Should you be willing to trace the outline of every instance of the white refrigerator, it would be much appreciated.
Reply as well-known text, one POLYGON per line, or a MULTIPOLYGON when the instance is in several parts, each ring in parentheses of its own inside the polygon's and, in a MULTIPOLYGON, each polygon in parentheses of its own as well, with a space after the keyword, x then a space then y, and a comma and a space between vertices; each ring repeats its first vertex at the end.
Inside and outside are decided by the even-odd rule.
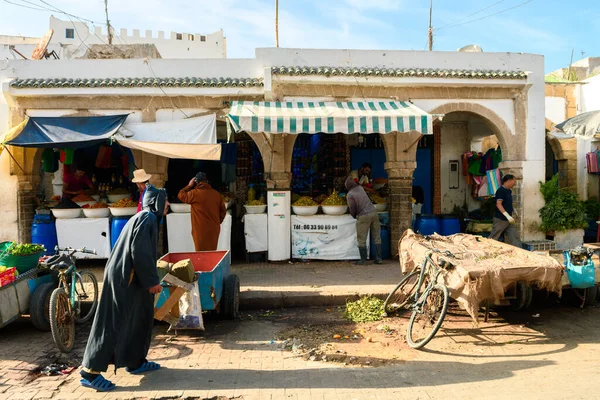
POLYGON ((268 236, 268 261, 282 261, 290 259, 291 253, 291 190, 267 190, 268 236))

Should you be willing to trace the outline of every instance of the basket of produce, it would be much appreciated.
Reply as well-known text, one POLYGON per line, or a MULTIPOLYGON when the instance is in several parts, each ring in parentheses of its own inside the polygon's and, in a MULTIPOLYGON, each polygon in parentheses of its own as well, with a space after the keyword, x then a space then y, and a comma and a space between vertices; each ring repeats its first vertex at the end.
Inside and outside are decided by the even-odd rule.
POLYGON ((112 215, 116 217, 119 216, 131 216, 136 214, 137 210, 137 203, 127 198, 123 198, 118 201, 114 203, 109 205, 109 208, 112 215))
POLYGON ((169 208, 170 206, 171 211, 175 213, 190 213, 191 211, 191 206, 190 204, 180 203, 170 203, 169 208))
POLYGON ((52 213, 56 219, 68 219, 79 218, 81 215, 81 209, 79 205, 78 205, 70 199, 65 198, 60 201, 55 207, 51 209, 52 213))
POLYGON ((373 182, 373 187, 375 190, 379 190, 385 186, 388 182, 387 179, 383 178, 375 178, 373 182))
POLYGON ((56 219, 70 219, 79 218, 81 215, 81 208, 70 208, 66 209, 56 208, 52 208, 52 213, 56 219))
POLYGON ((0 266, 6 266, 7 268, 16 267, 18 273, 23 273, 37 267, 39 259, 45 251, 44 245, 34 244, 18 244, 15 242, 4 242, 0 244, 0 266))
POLYGON ((374 193, 370 193, 369 196, 370 199, 374 205, 377 212, 382 212, 386 210, 387 206, 386 201, 388 201, 384 198, 374 193))
POLYGON ((334 190, 332 194, 324 200, 321 204, 322 209, 325 214, 330 215, 342 215, 346 213, 347 209, 347 205, 345 200, 334 190))
POLYGON ((223 200, 225 204, 226 209, 230 209, 234 203, 235 202, 232 196, 228 195, 222 194, 223 200))
POLYGON ((244 207, 247 213, 250 214, 260 214, 265 213, 267 205, 263 203, 259 200, 252 200, 247 203, 244 207))
POLYGON ((130 192, 125 189, 121 188, 117 188, 108 193, 107 196, 110 203, 115 203, 123 199, 127 199, 131 197, 130 192))
POLYGON ((315 215, 318 211, 319 207, 319 204, 315 202, 311 197, 304 196, 295 201, 292 205, 292 209, 296 215, 307 216, 315 215))
POLYGON ((71 201, 75 202, 78 206, 82 207, 86 205, 91 205, 96 203, 96 200, 92 197, 85 194, 81 194, 72 198, 71 201))
POLYGON ((85 217, 90 218, 106 218, 110 216, 110 211, 108 207, 108 204, 104 203, 96 203, 90 206, 82 208, 84 213, 85 217))

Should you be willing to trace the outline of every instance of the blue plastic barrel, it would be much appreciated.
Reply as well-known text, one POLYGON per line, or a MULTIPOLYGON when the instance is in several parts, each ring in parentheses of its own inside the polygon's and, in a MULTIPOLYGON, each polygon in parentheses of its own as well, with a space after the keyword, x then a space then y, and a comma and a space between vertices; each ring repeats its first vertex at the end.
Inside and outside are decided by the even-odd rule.
MULTIPOLYGON (((382 255, 382 259, 390 259, 390 244, 389 227, 381 225, 381 235, 382 255)), ((370 255, 372 260, 376 259, 375 244, 371 238, 370 245, 370 255)))
POLYGON ((111 232, 110 236, 111 240, 111 249, 113 248, 119 237, 121 232, 128 221, 131 217, 127 216, 125 217, 113 217, 111 224, 111 232))
POLYGON ((46 249, 45 255, 53 254, 58 243, 55 223, 52 219, 50 215, 36 215, 32 224, 31 235, 32 238, 31 243, 38 244, 44 245, 46 249))
POLYGON ((381 225, 389 226, 390 225, 390 221, 389 212, 387 211, 383 212, 379 212, 378 214, 381 225))
POLYGON ((458 217, 454 215, 442 215, 439 217, 440 225, 440 234, 446 236, 455 234, 460 232, 460 223, 458 217))
POLYGON ((440 222, 438 218, 434 215, 422 214, 417 214, 415 222, 415 231, 423 235, 430 235, 434 233, 440 233, 440 222))

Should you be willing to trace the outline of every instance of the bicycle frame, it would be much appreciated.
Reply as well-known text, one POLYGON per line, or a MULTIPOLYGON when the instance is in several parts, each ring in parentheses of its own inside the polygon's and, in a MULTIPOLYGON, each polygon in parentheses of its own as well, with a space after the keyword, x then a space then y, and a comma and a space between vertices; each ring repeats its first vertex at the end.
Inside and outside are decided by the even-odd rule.
POLYGON ((77 272, 75 265, 73 265, 64 271, 59 271, 59 283, 58 287, 63 288, 69 293, 70 301, 69 301, 71 310, 75 308, 76 298, 76 285, 77 279, 81 279, 80 275, 77 272), (67 277, 70 273, 71 277, 71 281, 70 288, 68 288, 69 284, 67 282, 67 277))
POLYGON ((414 295, 414 300, 411 308, 413 309, 418 307, 422 305, 427 297, 427 295, 431 290, 436 283, 438 278, 441 273, 441 268, 432 260, 431 256, 431 252, 428 252, 425 257, 425 259, 422 264, 418 282, 416 288, 414 295), (425 277, 428 275, 432 278, 425 288, 425 290, 420 294, 420 290, 425 281, 425 277), (433 273, 429 272, 432 268, 436 271, 433 273))

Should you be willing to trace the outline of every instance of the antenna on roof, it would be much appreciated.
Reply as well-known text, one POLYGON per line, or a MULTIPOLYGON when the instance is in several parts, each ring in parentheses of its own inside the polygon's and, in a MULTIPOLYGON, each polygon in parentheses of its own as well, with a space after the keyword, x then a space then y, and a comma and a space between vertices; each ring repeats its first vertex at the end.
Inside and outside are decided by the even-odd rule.
POLYGON ((35 60, 47 59, 52 55, 55 59, 59 58, 55 51, 48 52, 47 49, 54 32, 54 29, 49 29, 42 39, 38 43, 35 48, 30 59, 35 60))
POLYGON ((428 38, 428 50, 432 52, 433 42, 433 33, 432 20, 432 16, 433 0, 430 0, 430 12, 429 19, 428 38))

